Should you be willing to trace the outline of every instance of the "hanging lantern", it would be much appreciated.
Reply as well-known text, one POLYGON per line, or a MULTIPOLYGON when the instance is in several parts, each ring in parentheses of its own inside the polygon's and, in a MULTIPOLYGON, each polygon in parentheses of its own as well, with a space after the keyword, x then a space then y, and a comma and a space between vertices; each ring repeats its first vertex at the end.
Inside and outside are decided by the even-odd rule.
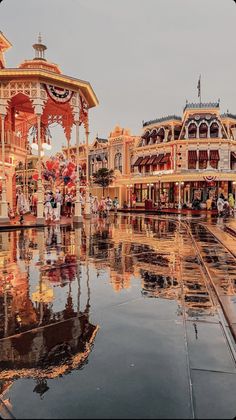
POLYGON ((33 141, 31 147, 32 149, 37 150, 38 150, 38 145, 34 136, 33 141))

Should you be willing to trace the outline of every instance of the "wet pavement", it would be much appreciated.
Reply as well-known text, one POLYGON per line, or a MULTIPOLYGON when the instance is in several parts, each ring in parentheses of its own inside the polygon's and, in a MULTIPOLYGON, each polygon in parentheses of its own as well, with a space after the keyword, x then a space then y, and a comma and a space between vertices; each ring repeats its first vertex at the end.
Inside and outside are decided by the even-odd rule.
POLYGON ((93 219, 85 222, 82 228, 51 226, 44 228, 0 233, 0 381, 1 391, 0 414, 2 418, 167 418, 234 418, 236 414, 235 390, 236 382, 235 343, 231 334, 235 316, 236 266, 234 258, 206 227, 214 227, 215 223, 185 219, 171 219, 156 216, 120 215, 106 219, 93 219), (227 322, 219 299, 230 299, 232 312, 227 322))

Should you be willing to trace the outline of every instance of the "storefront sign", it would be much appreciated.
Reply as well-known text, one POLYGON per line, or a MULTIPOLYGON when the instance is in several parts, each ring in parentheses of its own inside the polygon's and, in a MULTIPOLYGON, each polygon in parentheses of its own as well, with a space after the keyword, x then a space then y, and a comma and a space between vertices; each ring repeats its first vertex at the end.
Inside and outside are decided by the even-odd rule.
POLYGON ((160 175, 166 175, 173 174, 174 171, 172 170, 165 170, 167 171, 163 170, 165 171, 155 171, 151 174, 156 175, 162 176, 160 175))

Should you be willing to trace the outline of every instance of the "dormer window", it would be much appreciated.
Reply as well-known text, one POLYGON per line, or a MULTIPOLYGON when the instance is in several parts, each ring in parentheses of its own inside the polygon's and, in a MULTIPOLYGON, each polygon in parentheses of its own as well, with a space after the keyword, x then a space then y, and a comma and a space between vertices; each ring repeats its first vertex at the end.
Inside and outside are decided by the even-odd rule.
POLYGON ((197 128, 196 124, 192 123, 189 125, 188 132, 189 138, 196 138, 197 136, 197 128))
POLYGON ((201 123, 199 129, 199 137, 202 138, 208 138, 208 125, 205 123, 201 123))

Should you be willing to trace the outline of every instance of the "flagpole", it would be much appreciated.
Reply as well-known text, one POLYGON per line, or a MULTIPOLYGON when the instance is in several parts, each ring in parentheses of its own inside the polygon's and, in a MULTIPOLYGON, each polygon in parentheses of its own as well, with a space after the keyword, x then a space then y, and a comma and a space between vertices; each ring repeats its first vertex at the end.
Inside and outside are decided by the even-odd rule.
POLYGON ((202 103, 201 89, 201 74, 200 76, 200 108, 202 103))

